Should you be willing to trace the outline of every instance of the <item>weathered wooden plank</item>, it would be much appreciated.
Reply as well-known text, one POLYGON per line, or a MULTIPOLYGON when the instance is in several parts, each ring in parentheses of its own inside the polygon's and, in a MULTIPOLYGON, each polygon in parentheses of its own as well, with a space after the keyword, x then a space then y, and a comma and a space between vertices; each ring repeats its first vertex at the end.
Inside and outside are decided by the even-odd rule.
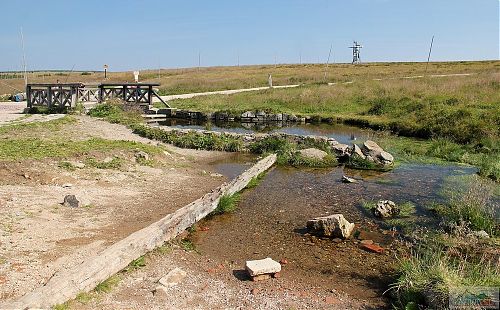
POLYGON ((213 211, 217 206, 221 196, 225 194, 231 195, 240 191, 245 188, 252 178, 269 169, 276 162, 276 155, 272 154, 261 160, 229 183, 225 183, 216 189, 173 213, 168 215, 147 227, 136 232, 116 243, 74 268, 57 273, 43 286, 38 288, 15 301, 0 304, 1 309, 47 308, 74 298, 81 292, 90 291, 98 284, 124 268, 132 261, 168 241, 213 211))

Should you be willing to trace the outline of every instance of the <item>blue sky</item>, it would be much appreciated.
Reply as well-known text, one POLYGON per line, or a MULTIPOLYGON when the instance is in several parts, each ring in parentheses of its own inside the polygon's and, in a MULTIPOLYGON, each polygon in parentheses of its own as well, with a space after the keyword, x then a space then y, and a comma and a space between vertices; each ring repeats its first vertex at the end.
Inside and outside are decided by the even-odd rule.
POLYGON ((24 33, 28 66, 29 70, 52 69, 99 70, 106 62, 112 71, 151 68, 193 67, 198 65, 198 54, 201 53, 201 66, 236 65, 239 54, 240 64, 298 63, 301 55, 303 62, 325 62, 332 44, 334 62, 350 62, 351 56, 350 45, 354 39, 363 44, 362 61, 426 61, 431 36, 435 35, 432 61, 499 59, 499 0, 281 0, 273 1, 257 0, 247 1, 225 0, 198 1, 124 0, 0 0, 1 23, 0 32, 0 70, 20 70, 22 61, 20 34, 21 26, 24 33))

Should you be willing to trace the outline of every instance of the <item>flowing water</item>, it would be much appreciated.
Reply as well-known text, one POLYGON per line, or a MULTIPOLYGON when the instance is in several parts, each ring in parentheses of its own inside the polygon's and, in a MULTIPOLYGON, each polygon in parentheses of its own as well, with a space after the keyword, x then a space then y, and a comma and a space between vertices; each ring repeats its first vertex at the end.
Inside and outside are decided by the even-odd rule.
MULTIPOLYGON (((445 178, 476 173, 476 168, 450 165, 401 164, 392 171, 383 173, 345 169, 341 167, 326 169, 301 169, 278 167, 272 168, 257 187, 243 192, 236 212, 210 218, 199 224, 208 228, 194 233, 192 239, 199 251, 209 258, 221 263, 232 263, 242 267, 246 260, 270 257, 276 260, 286 258, 289 263, 283 269, 282 275, 285 280, 295 282, 315 290, 326 291, 336 290, 367 301, 370 305, 387 308, 388 302, 382 294, 392 280, 393 264, 400 245, 390 227, 374 219, 372 215, 360 206, 361 201, 375 201, 387 199, 400 203, 410 201, 416 205, 417 212, 413 219, 421 225, 435 225, 432 214, 425 210, 426 205, 441 198, 439 191, 445 178), (305 226, 308 219, 336 213, 342 213, 348 221, 355 222, 359 237, 340 242, 315 237, 307 233, 305 226), (360 248, 360 239, 369 239, 385 248, 385 254, 370 253, 360 248), (342 183, 341 178, 343 174, 355 177, 360 182, 350 184, 342 183)), ((232 160, 213 163, 215 170, 232 178, 251 165, 249 155, 236 155, 232 160)))
MULTIPOLYGON (((234 266, 244 266, 244 261, 269 257, 277 260, 286 259, 289 263, 283 267, 282 277, 288 283, 298 283, 306 289, 323 292, 338 291, 364 301, 375 308, 387 308, 390 302, 382 295, 394 278, 394 265, 401 248, 401 242, 392 226, 397 224, 379 221, 361 206, 363 201, 391 200, 397 203, 410 202, 416 206, 416 213, 403 221, 414 223, 421 227, 437 225, 437 219, 425 208, 431 203, 441 200, 440 190, 446 178, 473 174, 477 172, 476 168, 453 165, 437 165, 413 163, 403 163, 390 172, 352 170, 342 167, 326 169, 303 169, 276 167, 271 169, 256 188, 243 191, 237 210, 233 213, 207 218, 198 224, 207 229, 195 231, 191 237, 199 252, 213 261, 234 266), (307 220, 316 217, 342 213, 347 220, 356 224, 356 237, 344 241, 319 238, 309 234, 305 228, 307 220), (367 252, 360 245, 360 240, 371 240, 385 249, 383 254, 367 252), (342 182, 342 174, 357 178, 358 183, 347 184, 342 182)), ((351 144, 355 138, 359 143, 377 135, 375 131, 342 125, 317 125, 307 124, 279 127, 260 124, 255 127, 238 123, 206 124, 173 119, 159 124, 180 128, 205 129, 243 133, 251 133, 256 131, 277 132, 305 135, 319 135, 331 137, 342 143, 351 144)), ((233 179, 255 161, 255 156, 235 154, 231 159, 213 163, 213 169, 233 179)), ((244 280, 243 271, 235 270, 235 276, 244 280)))
POLYGON ((268 133, 281 132, 290 134, 305 135, 319 135, 334 138, 341 143, 349 144, 355 139, 362 142, 374 136, 377 132, 367 129, 362 129, 357 127, 340 124, 295 124, 274 122, 270 123, 250 123, 228 122, 221 122, 209 123, 195 120, 175 119, 173 118, 158 122, 159 125, 172 127, 174 128, 210 130, 220 132, 252 133, 257 132, 264 132, 268 133))

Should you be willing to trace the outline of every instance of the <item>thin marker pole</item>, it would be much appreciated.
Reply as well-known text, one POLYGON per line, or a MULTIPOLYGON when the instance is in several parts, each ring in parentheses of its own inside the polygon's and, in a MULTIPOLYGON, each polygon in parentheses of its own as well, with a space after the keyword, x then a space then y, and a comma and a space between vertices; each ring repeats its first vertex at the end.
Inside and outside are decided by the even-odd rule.
POLYGON ((427 69, 429 64, 430 59, 433 45, 434 37, 434 36, 433 34, 431 41, 428 57, 426 66, 425 71, 425 73, 427 73, 427 69))
POLYGON ((28 82, 27 71, 27 66, 26 59, 25 48, 23 32, 23 28, 21 26, 21 36, 23 56, 23 60, 24 74, 25 86, 26 86, 28 82))
POLYGON ((330 48, 326 64, 325 69, 324 77, 325 81, 327 77, 327 71, 329 64, 330 59, 332 50, 332 46, 331 44, 330 48))

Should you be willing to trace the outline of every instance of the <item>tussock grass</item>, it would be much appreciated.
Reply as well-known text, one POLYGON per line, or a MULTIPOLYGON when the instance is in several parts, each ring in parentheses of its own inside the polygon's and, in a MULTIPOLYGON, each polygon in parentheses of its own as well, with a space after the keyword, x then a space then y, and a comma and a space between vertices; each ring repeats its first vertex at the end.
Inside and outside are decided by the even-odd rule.
POLYGON ((227 213, 230 213, 235 211, 241 198, 241 197, 240 193, 236 193, 232 195, 223 195, 220 199, 217 208, 210 214, 215 215, 227 213))
POLYGON ((121 279, 119 275, 117 273, 106 280, 97 285, 94 290, 97 293, 108 293, 119 283, 121 279))
POLYGON ((454 287, 469 286, 477 286, 498 287, 500 284, 500 269, 498 265, 493 262, 478 258, 464 258, 455 256, 444 248, 437 246, 417 249, 407 258, 400 259, 398 268, 399 274, 397 281, 392 286, 398 298, 400 305, 404 306, 411 302, 419 304, 425 304, 433 309, 446 309, 448 305, 448 297, 450 288, 454 287))
POLYGON ((267 172, 263 172, 261 173, 255 177, 252 178, 249 182, 245 188, 246 189, 251 189, 257 187, 263 179, 265 177, 266 173, 267 172))
POLYGON ((434 209, 442 218, 445 223, 451 228, 455 228, 466 231, 470 229, 478 231, 483 230, 487 232, 490 236, 500 236, 500 220, 499 216, 500 212, 500 206, 493 201, 493 197, 498 189, 496 185, 476 177, 462 179, 458 182, 450 182, 443 188, 443 195, 449 198, 448 203, 435 205, 434 209))

